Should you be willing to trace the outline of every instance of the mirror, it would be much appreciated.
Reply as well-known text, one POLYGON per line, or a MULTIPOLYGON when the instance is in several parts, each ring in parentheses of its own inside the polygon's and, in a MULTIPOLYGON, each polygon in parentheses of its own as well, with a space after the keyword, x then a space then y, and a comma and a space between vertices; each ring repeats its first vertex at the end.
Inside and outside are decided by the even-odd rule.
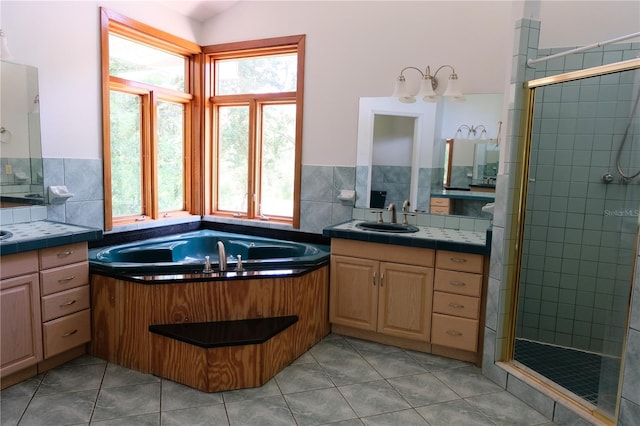
POLYGON ((446 141, 447 147, 447 152, 445 156, 444 188, 454 190, 478 190, 478 188, 495 189, 499 158, 499 145, 496 139, 488 140, 466 139, 450 139, 446 141))
POLYGON ((11 207, 44 204, 43 168, 40 133, 40 118, 37 68, 5 61, 0 61, 0 137, 0 207, 11 207))
POLYGON ((405 104, 392 97, 360 98, 356 176, 356 192, 358 196, 355 206, 363 208, 382 208, 394 203, 399 209, 405 200, 409 200, 413 209, 428 209, 430 182, 427 174, 432 166, 437 117, 441 108, 439 104, 419 103, 405 104))
MULTIPOLYGON (((452 194, 443 195, 443 189, 449 186, 446 176, 455 169, 449 159, 457 164, 465 162, 462 182, 457 184, 466 190, 483 191, 494 189, 498 166, 499 149, 497 145, 498 123, 501 119, 503 94, 473 94, 465 96, 466 102, 453 102, 446 100, 435 103, 416 102, 411 104, 402 103, 395 97, 366 97, 360 99, 356 171, 356 208, 383 208, 393 203, 400 209, 404 200, 410 201, 412 211, 430 212, 432 196, 455 198, 452 194), (455 135, 458 128, 464 123, 485 124, 487 139, 461 140, 443 140, 443 135, 455 135)), ((470 216, 479 209, 469 209, 464 206, 450 209, 470 216)), ((487 194, 477 201, 485 203, 492 198, 487 194)), ((464 197, 457 197, 462 199, 452 204, 471 203, 464 197)))

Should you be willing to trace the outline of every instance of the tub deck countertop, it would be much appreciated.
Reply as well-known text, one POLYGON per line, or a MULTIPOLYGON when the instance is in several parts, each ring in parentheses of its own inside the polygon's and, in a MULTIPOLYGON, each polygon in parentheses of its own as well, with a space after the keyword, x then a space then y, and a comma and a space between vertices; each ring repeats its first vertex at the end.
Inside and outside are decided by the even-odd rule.
POLYGON ((414 233, 402 233, 371 231, 358 228, 356 224, 367 221, 359 220, 353 220, 323 229, 323 236, 331 238, 339 238, 362 241, 425 248, 489 255, 491 248, 491 230, 489 229, 483 232, 423 226, 417 225, 418 231, 414 233))
POLYGON ((80 242, 96 241, 102 238, 102 230, 88 227, 46 220, 12 224, 0 225, 0 230, 13 233, 11 237, 0 240, 0 255, 5 255, 80 242))

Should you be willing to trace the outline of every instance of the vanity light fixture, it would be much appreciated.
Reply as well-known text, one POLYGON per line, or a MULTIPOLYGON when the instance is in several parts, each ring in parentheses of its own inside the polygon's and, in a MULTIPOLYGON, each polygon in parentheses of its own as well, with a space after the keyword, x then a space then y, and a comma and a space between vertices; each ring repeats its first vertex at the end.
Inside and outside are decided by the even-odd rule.
POLYGON ((466 137, 463 139, 471 139, 478 138, 483 140, 487 138, 487 131, 484 125, 470 126, 466 125, 461 125, 457 130, 455 135, 455 139, 463 138, 463 130, 466 130, 466 137), (480 136, 477 135, 478 131, 480 131, 480 136))
POLYGON ((1 41, 0 46, 0 58, 5 60, 12 59, 12 55, 8 47, 7 37, 6 36, 2 29, 0 29, 0 37, 1 41))
POLYGON ((428 65, 424 73, 418 68, 410 66, 402 69, 400 75, 396 78, 395 88, 392 96, 398 98, 401 102, 408 103, 414 103, 416 100, 416 96, 421 97, 426 102, 437 102, 441 96, 447 97, 454 101, 463 101, 464 99, 459 87, 459 80, 454 68, 450 65, 444 65, 439 67, 432 76, 428 65), (408 69, 412 69, 418 71, 422 77, 420 88, 417 94, 411 94, 408 90, 403 72, 408 69), (451 73, 449 76, 445 91, 439 96, 435 91, 439 84, 438 80, 435 76, 444 68, 451 68, 451 73))

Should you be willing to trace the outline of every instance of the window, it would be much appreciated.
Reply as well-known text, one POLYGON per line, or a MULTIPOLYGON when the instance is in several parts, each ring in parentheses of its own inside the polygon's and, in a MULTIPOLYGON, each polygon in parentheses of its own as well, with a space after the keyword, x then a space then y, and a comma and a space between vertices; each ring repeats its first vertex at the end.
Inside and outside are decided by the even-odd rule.
POLYGON ((105 229, 110 230, 113 226, 148 220, 159 220, 184 215, 199 214, 197 190, 192 184, 192 176, 198 172, 200 166, 191 153, 199 150, 197 140, 199 119, 194 115, 196 78, 194 78, 196 61, 201 50, 199 46, 107 10, 101 9, 103 97, 103 145, 105 201, 105 229))
POLYGON ((299 228, 299 198, 301 153, 304 46, 305 36, 295 36, 203 47, 210 79, 205 86, 210 99, 207 105, 211 164, 208 212, 215 215, 289 223, 299 228))

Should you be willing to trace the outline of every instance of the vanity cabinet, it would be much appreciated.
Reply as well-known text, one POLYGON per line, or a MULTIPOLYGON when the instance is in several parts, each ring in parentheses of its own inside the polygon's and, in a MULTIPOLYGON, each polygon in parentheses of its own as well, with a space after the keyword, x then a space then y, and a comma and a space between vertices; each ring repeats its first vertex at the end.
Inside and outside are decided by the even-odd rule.
POLYGON ((0 371, 1 378, 37 364, 42 358, 41 320, 39 303, 40 299, 40 293, 38 271, 38 257, 37 252, 28 252, 3 256, 0 271, 0 371))
POLYGON ((449 198, 439 197, 430 197, 430 214, 439 214, 446 215, 451 214, 451 201, 449 198))
POLYGON ((87 242, 66 245, 2 256, 0 269, 1 359, 0 375, 3 379, 2 388, 54 367, 85 352, 84 344, 90 340, 91 324, 87 242))
POLYGON ((331 239, 330 302, 330 321, 334 333, 440 355, 480 364, 482 357, 483 321, 488 265, 488 257, 478 254, 336 238, 331 239))
POLYGON ((86 243, 78 243, 69 245, 43 249, 39 251, 40 268, 41 297, 43 341, 44 358, 46 359, 87 342, 90 340, 90 310, 88 253, 86 243))
POLYGON ((330 292, 330 321, 334 324, 368 332, 425 342, 429 341, 431 329, 431 315, 434 255, 434 250, 373 243, 366 243, 347 240, 333 239, 332 244, 330 292))
POLYGON ((432 318, 432 344, 472 352, 477 352, 479 347, 479 335, 482 303, 483 275, 484 259, 483 255, 438 250, 436 254, 436 265, 434 287, 434 298, 432 318))

